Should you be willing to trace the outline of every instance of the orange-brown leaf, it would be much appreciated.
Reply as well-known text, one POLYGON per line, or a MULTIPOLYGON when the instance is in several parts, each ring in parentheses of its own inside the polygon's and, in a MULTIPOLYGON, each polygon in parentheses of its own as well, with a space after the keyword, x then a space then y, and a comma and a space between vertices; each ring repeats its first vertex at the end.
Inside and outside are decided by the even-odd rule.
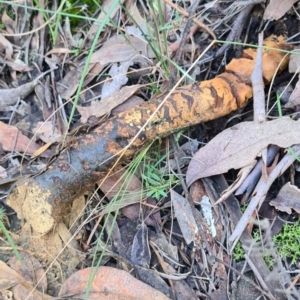
POLYGON ((113 268, 101 266, 96 270, 93 268, 86 268, 75 273, 68 279, 65 282, 60 290, 59 297, 69 297, 80 298, 85 296, 89 282, 91 282, 91 286, 88 299, 105 299, 109 300, 118 299, 153 300, 167 300, 169 298, 157 290, 136 279, 127 272, 113 268))

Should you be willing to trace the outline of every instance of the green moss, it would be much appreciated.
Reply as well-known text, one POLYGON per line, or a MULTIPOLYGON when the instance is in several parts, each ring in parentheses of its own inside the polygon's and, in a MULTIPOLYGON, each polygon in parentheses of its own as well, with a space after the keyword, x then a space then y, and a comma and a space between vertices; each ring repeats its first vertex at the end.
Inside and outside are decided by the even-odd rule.
MULTIPOLYGON (((245 254, 244 250, 243 250, 241 242, 238 242, 235 248, 233 253, 233 257, 235 261, 239 261, 243 259, 245 254)), ((273 255, 268 254, 267 249, 263 254, 263 258, 268 268, 271 269, 273 268, 275 261, 275 259, 271 256, 273 255)))
POLYGON ((275 263, 275 260, 273 256, 268 254, 263 254, 263 258, 266 264, 269 269, 272 269, 275 263))
POLYGON ((249 204, 250 203, 243 203, 241 206, 241 211, 244 213, 247 208, 249 204))
MULTIPOLYGON (((277 234, 277 235, 273 237, 273 241, 280 258, 283 259, 287 258, 292 259, 292 264, 294 264, 300 260, 300 218, 297 222, 292 225, 285 224, 281 232, 277 234)), ((238 242, 234 250, 233 254, 233 258, 237 261, 242 260, 245 253, 240 242, 238 242)), ((267 250, 264 251, 263 257, 268 267, 272 268, 274 264, 274 258, 269 254, 267 250)), ((258 239, 259 237, 259 232, 254 230, 253 234, 253 238, 258 239)))
POLYGON ((233 256, 235 261, 239 261, 243 259, 245 254, 244 250, 243 250, 241 242, 238 242, 235 247, 233 252, 233 256))
POLYGON ((292 259, 292 264, 296 263, 300 258, 300 218, 294 225, 285 224, 281 232, 275 236, 274 236, 273 240, 275 244, 280 257, 283 258, 288 258, 292 259))

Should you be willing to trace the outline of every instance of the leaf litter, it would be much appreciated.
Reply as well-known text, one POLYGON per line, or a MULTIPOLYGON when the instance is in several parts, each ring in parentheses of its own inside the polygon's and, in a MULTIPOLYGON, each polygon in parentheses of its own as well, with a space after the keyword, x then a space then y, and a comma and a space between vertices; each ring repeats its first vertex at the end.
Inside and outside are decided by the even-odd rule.
MULTIPOLYGON (((113 170, 113 176, 96 168, 87 181, 76 181, 78 191, 84 186, 85 192, 58 209, 64 217, 51 221, 51 231, 39 235, 27 220, 31 214, 41 228, 49 221, 50 210, 44 205, 38 213, 22 202, 12 205, 18 212, 19 224, 9 216, 11 232, 25 263, 23 271, 12 258, 6 264, 1 262, 1 293, 24 299, 51 299, 55 297, 84 297, 88 290, 88 299, 150 298, 161 299, 204 299, 208 296, 214 299, 223 299, 229 290, 233 297, 240 292, 240 284, 231 287, 227 271, 240 272, 228 263, 231 258, 229 241, 235 241, 229 230, 231 219, 235 228, 245 228, 256 207, 260 207, 261 195, 266 195, 272 183, 295 159, 289 153, 269 170, 264 160, 260 160, 258 181, 254 193, 247 185, 239 198, 243 202, 248 196, 252 199, 245 224, 239 225, 243 218, 236 198, 232 196, 233 189, 217 189, 222 186, 219 175, 243 168, 240 175, 233 175, 233 179, 250 180, 252 166, 267 146, 275 144, 283 149, 299 143, 298 121, 286 117, 266 122, 243 122, 224 130, 214 138, 209 133, 207 139, 211 141, 196 153, 198 142, 194 140, 189 144, 180 136, 179 143, 183 145, 179 158, 176 153, 170 155, 168 139, 163 139, 158 143, 167 149, 156 151, 165 158, 156 158, 160 163, 151 160, 151 169, 169 179, 174 174, 181 179, 181 187, 169 187, 169 193, 158 202, 147 195, 143 189, 145 181, 141 168, 129 177, 125 169, 129 161, 120 159, 118 167, 113 170), (222 192, 228 190, 222 200, 230 215, 230 220, 221 205, 217 205, 222 192), (191 189, 188 195, 181 172, 186 175, 186 183, 191 189), (98 258, 100 267, 94 267, 98 258), (23 212, 17 205, 25 206, 23 212), (44 261, 41 266, 36 258, 44 261)), ((78 88, 86 60, 85 56, 105 15, 113 2, 107 1, 89 26, 83 20, 81 30, 86 34, 75 33, 68 18, 59 20, 62 25, 55 44, 51 45, 46 15, 39 12, 33 15, 32 4, 30 0, 27 7, 16 6, 12 12, 10 4, 2 14, 3 29, 0 35, 1 63, 4 67, 5 76, 1 76, 0 105, 2 122, 1 153, 8 159, 1 164, 1 193, 7 195, 13 187, 4 185, 16 181, 12 166, 20 169, 17 179, 27 172, 31 174, 42 165, 41 174, 52 167, 51 161, 59 160, 61 170, 72 169, 75 174, 82 171, 73 162, 72 149, 80 138, 91 137, 90 132, 103 123, 117 110, 126 116, 126 110, 140 112, 133 105, 152 98, 161 88, 158 83, 167 84, 166 78, 177 78, 166 56, 184 52, 180 59, 173 57, 175 64, 187 66, 202 53, 212 36, 221 39, 220 30, 225 33, 222 23, 225 19, 232 25, 236 19, 238 3, 199 4, 197 0, 187 11, 169 1, 163 6, 164 24, 156 33, 152 27, 162 15, 155 9, 159 4, 144 6, 132 1, 124 1, 112 10, 111 17, 118 21, 126 35, 115 34, 115 28, 107 24, 89 63, 87 75, 84 79, 84 90, 80 95, 72 132, 66 137, 67 147, 63 148, 57 142, 64 139, 72 98, 78 88), (202 17, 185 27, 187 17, 196 15, 196 10, 202 17), (19 35, 31 29, 30 19, 40 30, 28 35, 19 35), (16 51, 26 44, 28 48, 18 56, 16 51), (158 41, 158 47, 149 47, 149 41, 158 41), (169 27, 168 38, 163 35, 164 26, 169 27), (47 64, 51 70, 41 74, 47 64), (158 59, 158 50, 166 52, 158 59), (29 154, 35 154, 29 165, 29 154), (37 116, 33 122, 27 115, 37 116), (128 18, 128 12, 136 22, 128 18), (25 19, 26 12, 32 16, 25 19)), ((193 84, 170 96, 178 100, 196 103, 196 93, 189 95, 188 90, 199 90, 211 106, 216 118, 228 113, 218 112, 232 93, 228 103, 246 100, 253 95, 248 81, 257 52, 247 49, 240 60, 233 60, 226 68, 226 73, 200 86, 193 84), (232 90, 232 80, 237 90, 232 90)), ((240 235, 241 244, 248 251, 245 257, 259 283, 249 280, 248 276, 238 273, 260 296, 264 294, 271 299, 284 299, 286 294, 299 292, 292 283, 292 276, 284 278, 291 286, 282 293, 275 291, 281 285, 276 272, 284 272, 282 264, 271 276, 260 252, 261 245, 254 241, 249 233, 256 225, 251 224, 240 235)), ((295 217, 300 212, 297 203, 297 187, 287 184, 269 204, 295 217)), ((270 0, 262 19, 277 19, 286 16, 294 1, 279 4, 270 0)), ((277 52, 264 51, 262 59, 264 82, 270 81, 274 72, 272 63, 278 60, 277 52)), ((131 131, 128 127, 116 140, 121 146, 131 131)), ((288 108, 297 111, 296 88, 288 108)), ((91 154, 92 161, 82 160, 83 169, 88 169, 90 162, 97 162, 96 155, 91 154)), ((8 256, 11 248, 0 244, 0 250, 8 256)), ((204 59, 210 60, 216 49, 211 48, 204 59)), ((31 191, 19 189, 19 195, 24 198, 31 191)), ((67 182, 72 176, 65 183, 65 196, 74 192, 68 188, 67 182)), ((151 126, 159 125, 167 111, 151 126)), ((43 1, 38 1, 41 8, 48 8, 43 1)), ((173 105, 166 108, 175 111, 180 109, 173 105)), ((50 178, 59 184, 59 175, 50 178)), ((193 69, 189 74, 202 74, 193 69)), ((129 121, 135 123, 136 119, 132 116, 129 121)), ((160 132, 154 136, 162 138, 160 132)), ((294 152, 299 152, 295 145, 294 152)))
POLYGON ((199 150, 193 157, 188 169, 186 178, 188 185, 191 185, 194 181, 198 179, 228 172, 231 169, 239 169, 252 164, 255 159, 267 146, 272 144, 284 148, 297 144, 300 140, 300 133, 298 129, 300 125, 295 121, 289 118, 279 118, 272 121, 260 123, 252 122, 244 122, 236 125, 223 131, 206 145, 199 150))

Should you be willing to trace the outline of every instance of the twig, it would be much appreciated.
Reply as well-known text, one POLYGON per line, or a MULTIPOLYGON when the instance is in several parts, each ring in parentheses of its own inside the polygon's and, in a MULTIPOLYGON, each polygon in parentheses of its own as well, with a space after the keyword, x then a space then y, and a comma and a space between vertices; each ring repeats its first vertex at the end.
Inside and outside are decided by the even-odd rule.
POLYGON ((222 264, 227 268, 238 274, 239 276, 249 283, 263 294, 265 295, 271 299, 275 300, 275 298, 269 293, 265 291, 261 288, 253 281, 243 274, 237 270, 235 269, 225 262, 214 256, 213 255, 213 259, 214 259, 218 262, 222 264))
POLYGON ((263 289, 267 291, 268 289, 268 288, 264 280, 258 270, 256 266, 252 261, 248 255, 246 254, 244 255, 245 259, 254 273, 256 277, 260 283, 263 288, 263 289))
MULTIPOLYGON (((246 6, 239 14, 236 20, 235 21, 231 31, 228 36, 226 40, 228 42, 232 42, 240 37, 243 27, 244 29, 244 25, 247 21, 248 17, 254 5, 255 4, 251 4, 251 5, 246 6)), ((231 46, 231 44, 224 43, 215 54, 215 58, 218 57, 222 56, 231 46)))
MULTIPOLYGON (((206 25, 198 19, 196 18, 192 18, 192 21, 196 24, 201 28, 206 31, 212 36, 213 40, 215 40, 217 39, 213 31, 206 25)), ((188 18, 191 14, 184 9, 173 3, 169 0, 164 0, 164 2, 168 4, 170 6, 176 10, 184 16, 188 18)))
MULTIPOLYGON (((254 68, 251 77, 252 86, 253 90, 254 116, 254 122, 261 123, 266 121, 265 98, 264 86, 262 70, 262 57, 263 49, 262 51, 263 41, 263 32, 261 32, 258 37, 258 46, 259 46, 257 50, 254 68)), ((266 172, 267 158, 267 154, 268 150, 266 148, 261 150, 262 162, 263 160, 262 169, 263 173, 268 173, 266 172)))
POLYGON ((254 112, 254 121, 260 123, 266 121, 265 100, 264 85, 262 71, 262 54, 263 36, 263 32, 261 32, 258 37, 259 41, 258 45, 259 45, 258 49, 257 50, 256 59, 253 71, 251 77, 252 86, 253 90, 254 112))
POLYGON ((300 156, 300 145, 296 145, 292 147, 292 148, 296 155, 289 154, 288 152, 273 170, 267 178, 266 181, 260 181, 257 186, 254 192, 254 195, 249 204, 249 205, 238 223, 229 239, 230 242, 236 242, 239 238, 246 227, 248 223, 248 221, 256 210, 258 210, 261 204, 265 198, 268 190, 277 177, 284 173, 288 168, 295 160, 295 155, 300 156))
POLYGON ((180 174, 183 174, 180 166, 179 157, 179 148, 175 140, 174 134, 173 133, 170 137, 170 141, 173 149, 174 151, 174 157, 176 164, 179 176, 178 174, 178 176, 179 178, 183 189, 186 197, 188 197, 189 194, 187 186, 185 181, 182 175, 180 174))
MULTIPOLYGON (((240 238, 241 243, 244 250, 248 255, 251 260, 255 266, 260 275, 265 281, 266 285, 268 286, 268 290, 272 292, 276 299, 285 299, 284 295, 277 289, 282 286, 281 281, 281 276, 274 276, 274 273, 271 273, 263 259, 261 250, 260 249, 253 238, 247 230, 244 230, 240 238)), ((238 226, 237 225, 242 215, 240 208, 239 201, 231 194, 225 201, 224 203, 228 212, 229 212, 230 218, 234 226, 238 226)), ((228 184, 225 179, 223 175, 218 175, 213 178, 214 182, 214 187, 217 193, 220 194, 224 190, 228 188, 228 184)), ((276 271, 273 270, 273 272, 278 272, 276 271)))
MULTIPOLYGON (((184 27, 183 31, 181 35, 181 38, 177 52, 175 56, 174 61, 177 63, 182 55, 184 45, 185 45, 188 34, 189 34, 192 21, 192 19, 188 17, 188 18, 184 27)), ((172 72, 169 82, 169 86, 171 87, 173 86, 175 81, 176 81, 177 74, 175 66, 172 66, 172 72)), ((200 0, 195 0, 191 5, 189 9, 190 11, 190 13, 188 13, 189 16, 194 14, 199 4, 200 0)))
MULTIPOLYGON (((240 187, 236 190, 235 195, 241 195, 245 193, 246 191, 246 200, 252 192, 260 177, 262 173, 262 160, 260 159, 254 168, 251 172, 243 182, 240 187)), ((268 167, 274 159, 277 154, 279 150, 279 146, 272 145, 272 146, 268 148, 267 165, 268 167)))
MULTIPOLYGON (((188 37, 189 30, 191 26, 192 20, 193 19, 189 17, 186 22, 184 29, 182 33, 179 48, 175 56, 175 62, 178 62, 182 54, 183 48, 186 41, 187 35, 188 37)), ((197 7, 198 7, 200 0, 195 0, 197 1, 193 1, 189 9, 189 16, 193 16, 195 13, 197 7)))
POLYGON ((33 90, 37 84, 39 80, 40 79, 48 73, 53 71, 53 69, 51 69, 41 74, 30 82, 16 88, 6 89, 0 90, 0 111, 2 107, 6 107, 9 105, 14 105, 18 103, 19 99, 25 99, 33 90))
POLYGON ((247 0, 243 1, 237 1, 233 3, 233 5, 238 6, 244 6, 258 4, 266 1, 264 0, 247 0))

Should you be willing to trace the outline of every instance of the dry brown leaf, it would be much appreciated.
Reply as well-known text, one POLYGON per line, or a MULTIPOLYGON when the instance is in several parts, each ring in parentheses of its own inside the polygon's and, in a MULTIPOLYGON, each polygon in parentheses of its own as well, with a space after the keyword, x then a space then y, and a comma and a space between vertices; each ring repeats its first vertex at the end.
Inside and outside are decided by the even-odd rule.
POLYGON ((270 144, 274 144, 284 148, 296 144, 300 143, 300 129, 299 131, 300 122, 285 117, 271 121, 262 123, 250 122, 244 122, 223 131, 197 152, 190 162, 186 177, 187 184, 190 185, 196 180, 201 178, 224 173, 231 169, 239 169, 248 166, 254 161, 256 156, 260 154, 261 150, 265 148, 270 144))
POLYGON ((45 153, 44 157, 50 157, 48 156, 54 155, 55 151, 54 149, 49 149, 49 148, 53 143, 54 142, 50 142, 42 146, 36 151, 32 154, 31 159, 37 158, 39 156, 43 156, 44 152, 45 153))
POLYGON ((12 60, 13 52, 13 48, 10 42, 0 33, 0 43, 5 49, 5 59, 10 60, 12 60))
POLYGON ((0 167, 0 178, 4 179, 8 177, 8 175, 6 169, 1 166, 0 167))
POLYGON ((24 280, 17 272, 12 269, 6 264, 2 261, 0 259, 0 290, 2 290, 9 289, 17 284, 22 283, 24 280))
POLYGON ((54 142, 58 140, 61 136, 56 126, 54 126, 52 121, 48 121, 44 122, 38 122, 34 128, 32 129, 34 134, 36 134, 36 138, 41 139, 43 142, 48 143, 54 142))
POLYGON ((82 117, 80 118, 81 123, 86 123, 89 117, 92 116, 100 117, 106 114, 107 114, 113 109, 124 102, 134 94, 138 89, 141 85, 134 85, 130 86, 125 86, 119 91, 114 92, 112 95, 88 107, 77 106, 77 108, 82 117))
POLYGON ((290 54, 289 68, 289 72, 292 73, 299 73, 300 71, 300 47, 298 46, 296 46, 293 51, 291 55, 290 54))
POLYGON ((65 48, 54 48, 52 49, 45 54, 45 56, 47 56, 53 54, 68 54, 72 53, 72 50, 65 48))
MULTIPOLYGON (((93 53, 88 70, 88 74, 85 79, 84 86, 90 82, 94 77, 102 71, 104 67, 111 63, 121 62, 130 60, 134 57, 138 57, 140 55, 150 58, 154 58, 154 54, 148 45, 147 42, 132 36, 124 37, 120 35, 117 35, 106 41, 100 49, 93 53)), ((66 74, 66 76, 61 80, 59 85, 57 85, 57 90, 63 99, 69 99, 73 95, 77 88, 82 75, 83 67, 82 65, 66 74)))
POLYGON ((5 108, 10 105, 14 105, 20 100, 18 99, 23 99, 27 97, 34 89, 37 83, 37 81, 35 80, 16 88, 6 89, 0 89, 0 112, 2 107, 5 108))
POLYGON ((137 2, 134 0, 128 0, 125 2, 126 10, 130 16, 131 16, 134 21, 135 19, 135 24, 139 25, 140 26, 145 23, 145 21, 143 17, 141 15, 137 7, 137 2))
MULTIPOLYGON (((56 86, 57 90, 57 91, 60 95, 62 99, 66 99, 67 100, 74 94, 78 87, 79 82, 82 75, 83 67, 79 67, 74 69, 67 73, 63 79, 58 82, 60 83, 56 86)), ((90 67, 89 65, 88 72, 89 72, 93 66, 92 64, 90 67)))
POLYGON ((174 212, 175 215, 184 238, 187 244, 189 244, 194 241, 195 241, 195 234, 197 234, 199 230, 198 229, 197 225, 192 212, 192 209, 188 201, 172 189, 171 190, 171 197, 173 202, 174 212))
POLYGON ((87 37, 91 40, 93 40, 96 33, 101 23, 105 18, 107 16, 107 12, 110 10, 112 5, 114 6, 114 7, 110 14, 109 19, 113 19, 113 18, 118 11, 120 10, 120 6, 123 5, 124 1, 125 0, 117 1, 119 2, 115 4, 114 5, 112 0, 105 0, 107 1, 103 1, 102 8, 100 13, 97 19, 98 20, 94 22, 87 34, 87 37))
POLYGON ((42 299, 46 300, 55 299, 37 290, 36 290, 32 284, 27 281, 15 271, 9 267, 5 263, 0 260, 0 290, 12 289, 14 295, 14 299, 42 300, 42 299))
POLYGON ((4 150, 7 151, 25 152, 25 149, 27 154, 32 154, 37 151, 40 147, 39 145, 35 143, 30 141, 30 139, 23 135, 16 127, 0 122, 0 142, 2 145, 4 150))
POLYGON ((299 0, 271 0, 269 4, 267 6, 264 13, 263 19, 266 20, 277 20, 283 16, 284 16, 287 11, 292 7, 294 3, 298 1, 299 0))
POLYGON ((82 297, 86 294, 88 283, 91 282, 91 287, 89 293, 88 299, 91 300, 95 299, 108 300, 130 299, 139 300, 167 300, 169 298, 160 292, 135 278, 127 272, 113 268, 101 266, 97 270, 94 268, 87 268, 79 271, 70 276, 64 283, 59 293, 59 297, 82 297))
POLYGON ((298 187, 288 182, 281 189, 279 193, 276 198, 270 201, 270 205, 275 206, 277 210, 279 210, 287 213, 290 214, 292 213, 292 209, 296 211, 299 215, 300 213, 300 191, 298 187))
POLYGON ((14 270, 26 280, 32 284, 34 286, 38 284, 37 288, 39 291, 43 291, 47 290, 47 277, 45 276, 45 272, 39 261, 33 256, 25 252, 22 251, 19 253, 22 259, 22 263, 13 256, 9 259, 8 263, 10 267, 14 270))
MULTIPOLYGON (((120 170, 114 174, 108 177, 103 181, 101 181, 100 189, 103 191, 108 199, 112 200, 114 196, 118 195, 118 203, 113 208, 109 206, 103 211, 102 210, 101 214, 114 211, 120 209, 123 215, 132 220, 137 220, 140 216, 140 211, 141 207, 140 202, 144 201, 148 204, 154 207, 156 204, 155 200, 150 197, 145 197, 141 181, 134 175, 129 176, 129 174, 126 178, 120 170)), ((147 225, 156 226, 157 224, 161 224, 160 212, 158 211, 151 216, 156 220, 147 217, 152 213, 152 208, 147 206, 145 213, 146 217, 145 222, 147 225)))
POLYGON ((78 197, 77 197, 72 204, 72 207, 69 216, 68 222, 68 227, 70 228, 70 232, 74 233, 75 229, 79 227, 81 220, 81 216, 83 215, 85 206, 85 197, 86 196, 82 195, 78 197))
POLYGON ((125 37, 121 35, 116 35, 110 39, 105 42, 102 48, 95 52, 93 54, 90 61, 90 64, 99 63, 104 66, 110 63, 120 62, 129 60, 138 55, 144 56, 148 58, 156 57, 146 41, 133 36, 125 37))
POLYGON ((104 99, 110 96, 115 92, 119 91, 122 87, 126 85, 129 79, 127 74, 129 67, 133 65, 134 64, 134 60, 130 60, 132 61, 128 61, 116 63, 112 64, 108 73, 108 78, 110 78, 109 80, 105 81, 102 87, 101 95, 101 99, 104 99))
POLYGON ((289 101, 283 106, 286 108, 291 108, 295 106, 300 105, 300 76, 299 74, 299 78, 295 87, 291 95, 290 96, 289 101))
POLYGON ((23 284, 20 284, 13 287, 12 290, 14 297, 14 299, 18 299, 35 300, 54 300, 57 298, 54 298, 46 294, 45 294, 44 290, 43 292, 41 292, 37 290, 33 287, 31 286, 27 286, 23 284))
POLYGON ((161 250, 165 253, 171 258, 177 262, 179 261, 178 248, 176 245, 172 245, 171 241, 161 232, 153 233, 153 231, 149 237, 150 241, 150 243, 154 243, 157 248, 161 250))
POLYGON ((141 97, 134 95, 127 100, 113 109, 111 113, 113 114, 111 115, 115 115, 119 113, 123 112, 127 110, 143 103, 144 103, 144 101, 141 97))
POLYGON ((80 255, 81 251, 81 249, 78 243, 72 236, 72 235, 66 226, 63 222, 60 222, 57 226, 57 231, 64 244, 67 245, 69 251, 68 264, 68 268, 71 270, 75 269, 78 264, 82 261, 83 257, 80 255))

